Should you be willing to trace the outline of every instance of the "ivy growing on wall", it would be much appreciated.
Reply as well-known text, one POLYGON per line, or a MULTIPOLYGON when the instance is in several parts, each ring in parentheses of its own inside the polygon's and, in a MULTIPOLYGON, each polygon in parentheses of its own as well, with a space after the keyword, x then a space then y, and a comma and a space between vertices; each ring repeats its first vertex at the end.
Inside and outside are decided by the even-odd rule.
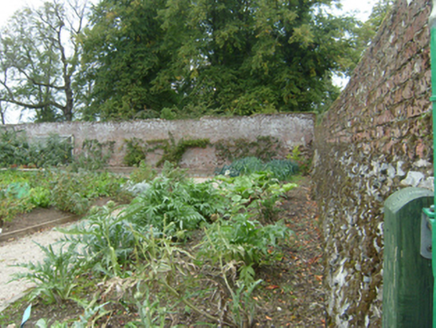
POLYGON ((177 143, 171 133, 169 133, 169 139, 156 139, 144 141, 138 138, 126 139, 124 140, 126 148, 126 153, 124 157, 124 163, 129 166, 135 166, 140 164, 140 162, 146 159, 148 153, 151 153, 159 149, 163 150, 163 154, 160 160, 156 164, 158 167, 163 165, 167 161, 176 165, 180 162, 185 152, 190 148, 206 148, 210 143, 209 139, 186 139, 182 138, 177 143))
POLYGON ((170 132, 168 139, 155 139, 145 141, 137 138, 125 139, 124 141, 126 152, 124 159, 124 163, 129 166, 137 166, 141 161, 146 160, 147 154, 152 153, 159 149, 163 151, 161 159, 157 162, 156 166, 160 166, 167 161, 177 165, 181 160, 184 153, 190 148, 205 148, 209 145, 215 147, 215 153, 219 162, 233 161, 239 159, 247 157, 255 157, 263 161, 268 161, 278 158, 284 151, 283 146, 279 139, 271 136, 258 136, 254 142, 243 138, 221 140, 214 144, 211 144, 209 139, 186 139, 182 138, 177 142, 170 132))

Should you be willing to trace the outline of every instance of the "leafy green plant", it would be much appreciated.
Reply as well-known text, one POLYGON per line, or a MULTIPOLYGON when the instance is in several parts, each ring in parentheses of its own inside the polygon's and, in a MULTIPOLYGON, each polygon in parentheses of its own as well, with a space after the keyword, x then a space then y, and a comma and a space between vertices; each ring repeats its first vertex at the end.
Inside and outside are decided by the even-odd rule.
POLYGON ((126 153, 124 157, 124 163, 129 166, 134 166, 140 164, 141 164, 141 162, 145 161, 147 152, 147 148, 144 141, 140 139, 134 137, 134 138, 124 140, 124 144, 126 149, 126 153))
POLYGON ((62 210, 71 212, 77 214, 83 214, 90 208, 91 200, 99 196, 105 196, 109 197, 119 195, 122 183, 127 179, 118 177, 106 172, 100 173, 86 171, 80 170, 79 172, 53 171, 50 178, 51 204, 62 210))
POLYGON ((38 167, 50 167, 70 164, 72 160, 72 154, 73 146, 70 138, 62 138, 56 134, 50 134, 45 142, 35 143, 32 146, 35 151, 36 158, 30 159, 30 163, 25 164, 34 164, 38 167))
POLYGON ((156 164, 157 168, 161 166, 166 162, 170 162, 173 164, 177 165, 188 148, 205 148, 210 144, 209 139, 181 139, 177 143, 171 133, 169 133, 169 139, 160 139, 143 141, 143 140, 137 138, 127 139, 124 142, 126 148, 126 152, 124 159, 125 164, 132 166, 138 165, 146 159, 147 153, 151 153, 158 149, 163 150, 163 154, 159 161, 156 164))
POLYGON ((50 198, 50 190, 46 188, 42 187, 38 187, 30 189, 30 202, 36 207, 40 207, 45 208, 49 207, 51 203, 50 198))
POLYGON ((50 190, 51 188, 51 203, 60 210, 67 211, 77 214, 83 214, 88 210, 90 203, 87 197, 86 186, 83 176, 69 172, 63 172, 59 171, 54 175, 55 179, 51 181, 50 190))
POLYGON ((218 185, 222 194, 227 196, 232 201, 231 206, 233 209, 233 213, 240 211, 241 207, 254 209, 260 214, 262 214, 263 218, 268 221, 272 221, 274 212, 274 208, 277 200, 290 190, 296 187, 295 183, 280 184, 277 179, 272 178, 272 173, 259 171, 248 175, 233 177, 219 176, 214 178, 222 183, 218 185))
POLYGON ((100 208, 97 207, 92 210, 88 220, 70 229, 58 229, 58 230, 73 238, 67 238, 66 240, 76 245, 86 245, 87 247, 82 249, 83 257, 87 258, 88 264, 94 266, 94 268, 111 276, 120 276, 122 272, 122 266, 128 263, 130 257, 143 239, 138 239, 134 232, 143 229, 128 221, 122 216, 117 216, 112 214, 115 207, 114 202, 109 202, 107 205, 100 208))
POLYGON ((179 181, 170 179, 164 176, 160 176, 155 179, 148 190, 133 200, 126 213, 130 220, 139 225, 150 225, 162 231, 163 227, 168 224, 169 228, 168 234, 174 234, 178 231, 188 230, 189 231, 198 228, 201 223, 205 223, 211 215, 219 212, 222 208, 222 200, 217 190, 209 183, 196 184, 191 180, 179 181))
POLYGON ((56 166, 68 164, 71 160, 72 145, 70 140, 61 138, 59 135, 54 134, 50 134, 48 138, 43 142, 29 141, 24 131, 17 131, 6 129, 0 129, 0 167, 17 167, 22 166, 39 167, 56 166))
POLYGON ((279 241, 284 240, 291 235, 291 231, 281 222, 271 225, 263 226, 248 213, 241 213, 231 217, 229 220, 220 220, 212 224, 205 230, 206 236, 202 242, 199 254, 206 259, 211 259, 214 263, 221 258, 228 262, 234 260, 238 262, 242 262, 245 267, 256 266, 265 263, 277 258, 280 254, 280 248, 279 241))
POLYGON ((231 302, 231 315, 233 323, 238 327, 252 327, 254 322, 255 308, 255 303, 251 295, 258 285, 262 283, 261 279, 251 282, 246 285, 244 282, 240 283, 236 290, 232 289, 224 275, 225 280, 232 297, 231 302))
POLYGON ((29 154, 29 146, 26 135, 21 131, 17 131, 10 129, 0 128, 0 166, 4 167, 17 166, 21 165, 25 162, 29 154))
MULTIPOLYGON (((67 327, 74 328, 86 328, 90 327, 92 328, 96 327, 96 321, 111 312, 104 309, 107 303, 101 304, 96 305, 96 299, 93 299, 90 303, 84 306, 84 314, 80 316, 80 319, 75 321, 69 326, 67 322, 61 323, 57 321, 50 324, 49 320, 43 318, 37 321, 36 326, 38 328, 69 328, 67 327)), ((84 303, 83 301, 79 303, 84 303)))
POLYGON ((20 213, 24 213, 30 211, 35 205, 29 200, 30 188, 28 182, 13 182, 0 189, 0 221, 6 222, 12 220, 16 215, 20 213))
POLYGON ((77 257, 77 253, 71 247, 66 250, 64 250, 62 245, 56 253, 51 244, 47 247, 37 244, 45 255, 43 262, 33 263, 31 262, 18 264, 13 266, 21 267, 30 271, 28 272, 15 273, 11 281, 24 279, 37 284, 31 293, 31 299, 39 296, 48 303, 53 303, 65 300, 69 298, 72 290, 75 286, 74 277, 82 272, 81 263, 80 259, 77 257))
POLYGON ((241 175, 245 175, 254 173, 258 172, 267 171, 272 173, 272 177, 283 181, 289 180, 292 176, 298 173, 299 167, 295 162, 287 160, 274 160, 264 163, 259 158, 253 157, 248 157, 237 160, 233 162, 229 165, 225 165, 220 169, 216 171, 216 175, 226 175, 231 177, 235 177, 241 175))

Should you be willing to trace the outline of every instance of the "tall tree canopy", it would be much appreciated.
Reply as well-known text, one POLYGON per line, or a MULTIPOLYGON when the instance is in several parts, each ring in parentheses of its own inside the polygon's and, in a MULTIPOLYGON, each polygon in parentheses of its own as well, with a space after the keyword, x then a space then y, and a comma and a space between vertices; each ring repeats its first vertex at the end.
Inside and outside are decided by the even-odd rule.
POLYGON ((27 7, 17 12, 9 22, 0 32, 0 103, 8 103, 22 108, 35 110, 35 121, 45 121, 72 120, 76 103, 77 86, 75 82, 80 57, 80 47, 78 41, 78 37, 83 27, 83 22, 85 17, 86 3, 79 0, 69 0, 65 5, 56 0, 47 2, 37 9, 27 7))
POLYGON ((83 113, 85 118, 105 119, 166 116, 175 111, 179 117, 200 115, 211 111, 231 115, 246 115, 257 113, 318 110, 339 91, 332 84, 333 73, 348 73, 357 61, 361 51, 358 47, 355 31, 356 21, 348 17, 334 17, 325 9, 336 1, 330 0, 159 0, 102 0, 93 10, 91 23, 84 36, 83 78, 87 81, 93 81, 87 98, 89 105, 83 113))

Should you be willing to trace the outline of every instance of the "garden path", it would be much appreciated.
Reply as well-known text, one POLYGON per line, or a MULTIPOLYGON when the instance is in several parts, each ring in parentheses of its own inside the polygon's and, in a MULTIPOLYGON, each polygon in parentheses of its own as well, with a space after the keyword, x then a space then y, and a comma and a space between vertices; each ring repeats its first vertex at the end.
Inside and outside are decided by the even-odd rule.
MULTIPOLYGON (((30 261, 35 263, 43 260, 45 256, 42 251, 35 243, 45 246, 56 243, 63 235, 63 234, 52 229, 36 233, 11 241, 0 243, 0 312, 10 303, 22 296, 27 289, 33 286, 32 283, 22 280, 10 282, 14 273, 23 272, 24 269, 20 267, 11 267, 11 265, 22 263, 26 263, 30 261)), ((66 227, 72 224, 71 223, 61 226, 66 227)))

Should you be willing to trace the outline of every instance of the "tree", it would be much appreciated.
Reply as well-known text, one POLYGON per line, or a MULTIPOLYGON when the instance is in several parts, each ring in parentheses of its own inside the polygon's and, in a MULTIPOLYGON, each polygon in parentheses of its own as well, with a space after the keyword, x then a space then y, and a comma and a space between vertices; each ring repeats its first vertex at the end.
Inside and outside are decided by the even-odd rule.
POLYGON ((157 116, 166 114, 169 106, 179 117, 199 115, 212 110, 216 113, 230 115, 249 115, 255 113, 320 110, 329 98, 337 96, 338 90, 333 86, 332 77, 335 72, 348 74, 359 55, 355 30, 356 21, 348 17, 333 17, 325 9, 336 1, 324 0, 195 0, 127 0, 123 1, 103 0, 93 12, 92 24, 85 37, 85 77, 96 82, 90 93, 91 116, 99 115, 103 120, 117 117, 132 118, 144 112, 157 116))
POLYGON ((56 0, 54 1, 46 2, 37 10, 27 7, 17 12, 11 19, 6 27, 1 30, 0 37, 0 101, 6 102, 22 108, 35 110, 35 122, 64 120, 71 121, 74 116, 75 101, 79 90, 75 80, 81 52, 78 37, 82 30, 87 8, 86 3, 79 0, 70 0, 64 4, 56 0))
POLYGON ((163 31, 160 27, 161 22, 157 18, 157 12, 166 5, 164 1, 156 0, 131 1, 103 0, 94 9, 90 20, 91 28, 85 29, 83 42, 84 48, 84 56, 82 72, 82 80, 92 82, 88 99, 89 106, 82 113, 85 119, 125 119, 159 117, 160 110, 166 106, 170 106, 177 101, 177 95, 168 83, 164 87, 155 85, 155 80, 161 70, 167 68, 170 56, 168 52, 162 48, 163 31))

